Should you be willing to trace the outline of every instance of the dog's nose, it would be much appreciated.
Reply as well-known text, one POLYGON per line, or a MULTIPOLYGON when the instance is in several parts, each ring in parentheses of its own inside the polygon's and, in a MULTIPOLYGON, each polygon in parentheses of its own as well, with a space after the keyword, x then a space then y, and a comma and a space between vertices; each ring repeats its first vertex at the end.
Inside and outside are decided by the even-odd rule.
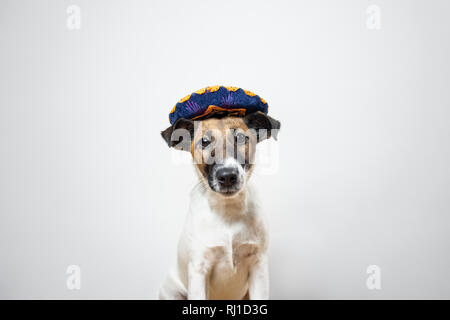
POLYGON ((224 167, 226 168, 221 168, 217 170, 216 175, 218 181, 221 186, 226 187, 230 187, 237 183, 238 176, 238 172, 237 168, 232 168, 224 167))

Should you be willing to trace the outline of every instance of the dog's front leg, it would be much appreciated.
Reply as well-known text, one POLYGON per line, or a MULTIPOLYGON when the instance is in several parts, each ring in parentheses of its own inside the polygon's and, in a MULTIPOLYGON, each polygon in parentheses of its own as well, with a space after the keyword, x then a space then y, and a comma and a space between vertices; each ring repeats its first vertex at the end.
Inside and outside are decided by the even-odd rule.
POLYGON ((254 300, 265 300, 269 298, 269 285, 268 262, 267 255, 263 253, 255 263, 250 270, 249 281, 249 299, 254 300))
POLYGON ((189 280, 188 289, 188 300, 206 300, 206 276, 207 272, 204 265, 203 266, 201 262, 193 261, 188 264, 188 282, 189 280))

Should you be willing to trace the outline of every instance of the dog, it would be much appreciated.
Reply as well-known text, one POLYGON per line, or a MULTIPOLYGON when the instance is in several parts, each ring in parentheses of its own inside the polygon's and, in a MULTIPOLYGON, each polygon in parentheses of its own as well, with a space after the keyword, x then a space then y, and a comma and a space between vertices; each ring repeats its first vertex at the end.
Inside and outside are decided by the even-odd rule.
POLYGON ((245 299, 260 300, 269 298, 268 250, 268 234, 264 216, 261 214, 255 191, 249 182, 253 169, 257 143, 271 137, 277 138, 280 122, 262 112, 258 111, 244 116, 217 116, 197 121, 180 118, 172 126, 161 132, 162 137, 170 147, 191 152, 199 182, 191 192, 189 210, 178 245, 177 267, 170 272, 159 292, 159 299, 219 299, 236 300, 245 299))

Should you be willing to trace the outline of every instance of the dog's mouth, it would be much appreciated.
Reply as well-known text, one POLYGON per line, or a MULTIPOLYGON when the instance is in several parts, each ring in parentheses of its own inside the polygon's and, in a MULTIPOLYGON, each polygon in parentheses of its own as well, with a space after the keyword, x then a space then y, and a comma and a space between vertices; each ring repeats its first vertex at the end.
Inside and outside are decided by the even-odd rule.
POLYGON ((235 188, 227 189, 216 189, 211 187, 212 190, 224 197, 232 197, 239 193, 242 190, 240 189, 235 188))
POLYGON ((242 189, 240 181, 235 183, 235 184, 228 186, 224 186, 219 183, 218 183, 216 179, 211 179, 213 180, 208 180, 210 188, 214 191, 224 196, 229 197, 230 197, 238 193, 242 189))
POLYGON ((215 191, 226 197, 231 197, 238 193, 240 190, 241 189, 231 188, 233 189, 217 190, 213 190, 215 191))

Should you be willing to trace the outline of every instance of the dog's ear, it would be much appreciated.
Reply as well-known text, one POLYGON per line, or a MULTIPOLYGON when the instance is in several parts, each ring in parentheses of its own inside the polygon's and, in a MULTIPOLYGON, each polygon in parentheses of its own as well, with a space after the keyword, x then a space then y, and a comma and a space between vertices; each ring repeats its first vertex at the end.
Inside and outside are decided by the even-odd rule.
POLYGON ((273 136, 276 141, 277 139, 278 131, 281 125, 279 121, 259 111, 254 113, 249 114, 244 117, 244 121, 249 129, 256 131, 257 142, 267 139, 273 136))
POLYGON ((161 133, 162 138, 165 140, 169 147, 173 147, 179 150, 190 151, 191 147, 191 142, 193 137, 194 131, 194 122, 190 120, 182 118, 179 118, 174 124, 163 131, 161 133))

